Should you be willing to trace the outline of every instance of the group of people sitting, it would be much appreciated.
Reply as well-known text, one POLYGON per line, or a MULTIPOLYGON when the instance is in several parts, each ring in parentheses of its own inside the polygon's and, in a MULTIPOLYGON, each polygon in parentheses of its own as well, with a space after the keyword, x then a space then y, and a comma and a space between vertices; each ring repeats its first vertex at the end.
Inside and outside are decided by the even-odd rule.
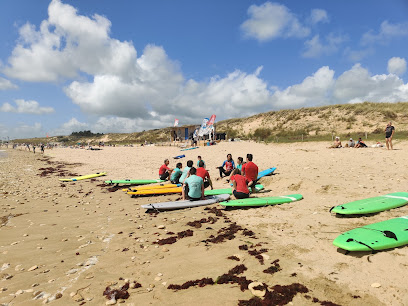
MULTIPOLYGON (((193 166, 194 164, 193 160, 188 160, 186 166, 182 171, 182 163, 180 162, 176 164, 176 169, 169 168, 169 160, 165 159, 163 164, 159 170, 159 176, 161 180, 170 180, 171 183, 176 184, 183 184, 182 193, 183 200, 189 200, 193 201, 206 199, 204 197, 204 189, 210 186, 213 190, 213 184, 211 180, 209 172, 206 169, 206 164, 199 155, 198 157, 197 168, 193 166)), ((255 185, 257 181, 258 171, 258 167, 253 161, 253 154, 247 154, 246 161, 245 163, 242 157, 238 157, 238 161, 236 166, 231 154, 228 154, 226 159, 221 166, 217 167, 220 174, 220 178, 228 177, 227 182, 232 183, 233 189, 233 195, 238 199, 249 198, 250 189, 255 193, 255 185)))
MULTIPOLYGON (((349 140, 345 145, 344 147, 355 148, 363 148, 368 146, 364 143, 364 142, 361 137, 360 137, 356 143, 351 137, 349 140)), ((340 142, 340 137, 336 136, 335 139, 334 144, 328 148, 341 148, 343 147, 341 141, 340 142)))

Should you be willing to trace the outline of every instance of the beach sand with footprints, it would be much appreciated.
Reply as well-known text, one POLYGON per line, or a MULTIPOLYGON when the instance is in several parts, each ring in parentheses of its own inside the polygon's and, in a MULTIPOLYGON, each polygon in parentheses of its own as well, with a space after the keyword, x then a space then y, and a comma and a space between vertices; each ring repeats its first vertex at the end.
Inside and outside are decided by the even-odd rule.
POLYGON ((16 305, 40 305, 44 303, 79 305, 102 305, 122 302, 126 305, 252 305, 254 293, 261 295, 268 291, 262 299, 273 305, 408 305, 408 292, 406 279, 408 247, 402 247, 373 254, 369 252, 348 253, 338 249, 331 243, 339 234, 357 227, 408 214, 408 206, 357 218, 336 217, 328 212, 331 207, 351 201, 399 191, 408 191, 408 142, 396 143, 394 152, 381 148, 353 149, 327 149, 328 143, 263 144, 252 142, 225 142, 217 145, 184 152, 185 158, 175 161, 171 157, 181 154, 178 147, 106 147, 99 151, 64 148, 50 150, 42 155, 18 149, 6 149, 7 155, 0 158, 0 256, 0 303, 16 305), (235 158, 251 153, 260 170, 276 166, 275 175, 261 179, 266 189, 256 195, 260 197, 301 193, 304 200, 283 205, 249 209, 225 210, 218 204, 191 209, 147 215, 140 205, 179 199, 179 195, 132 198, 122 191, 103 184, 108 179, 144 179, 157 178, 158 169, 165 158, 170 158, 172 168, 180 160, 184 165, 189 158, 196 162, 198 154, 205 160, 216 188, 228 187, 226 180, 215 180, 218 174, 217 166, 221 165, 228 152, 235 158), (75 182, 61 182, 57 179, 93 173, 107 171, 107 176, 75 182), (259 281, 251 291, 247 285, 259 281))

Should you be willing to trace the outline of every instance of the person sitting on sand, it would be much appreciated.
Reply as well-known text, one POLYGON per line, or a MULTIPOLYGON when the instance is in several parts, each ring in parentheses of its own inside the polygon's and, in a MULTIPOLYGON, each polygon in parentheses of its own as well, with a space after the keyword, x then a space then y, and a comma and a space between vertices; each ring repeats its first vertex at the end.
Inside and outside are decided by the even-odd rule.
POLYGON ((184 183, 184 181, 189 175, 189 171, 193 165, 193 161, 192 160, 188 160, 187 162, 187 166, 184 168, 181 176, 179 180, 180 183, 184 183))
POLYGON ((355 147, 355 141, 351 138, 350 138, 347 144, 346 145, 346 146, 351 148, 354 147, 355 147))
POLYGON ((200 161, 203 161, 204 164, 203 168, 207 167, 206 166, 205 163, 206 162, 202 160, 202 157, 200 156, 198 156, 197 167, 200 167, 200 164, 199 166, 200 161))
POLYGON ((339 137, 337 135, 335 138, 334 144, 328 148, 342 148, 342 145, 339 137))
POLYGON ((242 171, 242 167, 244 163, 243 158, 244 157, 238 157, 237 160, 237 164, 236 168, 240 170, 241 171, 242 171))
POLYGON ((209 185, 211 188, 212 191, 213 189, 213 185, 210 176, 208 172, 204 167, 205 165, 203 160, 202 159, 199 163, 199 168, 197 168, 196 173, 196 175, 202 178, 204 183, 204 189, 208 187, 209 185))
POLYGON ((224 161, 222 165, 223 166, 217 167, 219 169, 220 177, 220 178, 224 177, 221 175, 229 176, 231 173, 235 168, 235 164, 232 158, 232 156, 231 154, 227 154, 227 160, 224 161), (225 165, 225 170, 224 168, 225 165))
POLYGON ((183 188, 182 189, 182 196, 183 200, 187 200, 194 201, 203 200, 205 199, 204 194, 204 186, 203 179, 200 177, 196 175, 196 168, 192 167, 191 167, 189 171, 189 176, 185 179, 183 188))
POLYGON ((180 162, 176 164, 176 167, 172 173, 170 179, 171 183, 175 184, 179 184, 179 180, 182 174, 182 169, 181 171, 182 165, 182 163, 180 162))
POLYGON ((253 193, 254 191, 255 193, 255 185, 257 181, 258 173, 258 166, 254 163, 252 162, 253 158, 253 154, 247 154, 246 161, 247 161, 242 167, 242 172, 243 176, 245 176, 248 182, 251 182, 249 186, 251 187, 253 193))
POLYGON ((242 176, 240 170, 236 168, 232 171, 230 181, 232 181, 233 185, 233 194, 236 199, 241 199, 248 198, 249 196, 249 190, 247 185, 248 181, 246 177, 242 176))
POLYGON ((159 171, 159 176, 161 180, 169 180, 171 174, 173 170, 167 166, 169 165, 169 160, 165 158, 164 163, 160 168, 159 171))
POLYGON ((367 147, 367 146, 360 137, 356 144, 355 148, 362 148, 367 147))

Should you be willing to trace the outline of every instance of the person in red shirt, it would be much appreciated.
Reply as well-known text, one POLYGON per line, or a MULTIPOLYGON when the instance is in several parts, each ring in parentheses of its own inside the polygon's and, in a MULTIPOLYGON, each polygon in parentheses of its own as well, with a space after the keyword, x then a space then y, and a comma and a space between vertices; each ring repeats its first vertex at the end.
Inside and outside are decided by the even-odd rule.
POLYGON ((235 164, 232 158, 232 156, 231 154, 227 154, 227 160, 224 161, 222 165, 223 166, 217 167, 219 169, 220 177, 221 179, 223 176, 223 174, 228 177, 235 168, 235 164), (225 165, 225 170, 224 168, 225 165))
POLYGON ((234 169, 231 174, 230 181, 232 181, 233 185, 233 194, 236 199, 241 199, 248 198, 249 196, 249 190, 247 186, 248 181, 245 177, 241 175, 241 173, 239 169, 234 169))
POLYGON ((213 185, 210 176, 208 172, 204 167, 205 165, 203 160, 200 160, 198 164, 199 168, 197 168, 196 175, 202 178, 204 182, 204 188, 207 188, 209 185, 211 188, 212 191, 213 189, 213 185))
POLYGON ((159 171, 159 176, 161 180, 169 180, 170 178, 171 172, 172 174, 173 169, 172 169, 168 167, 169 163, 169 160, 165 158, 164 163, 160 168, 159 171))
POLYGON ((252 162, 253 158, 253 155, 251 154, 247 154, 246 159, 247 162, 242 166, 242 172, 243 174, 249 182, 253 182, 249 184, 250 188, 251 186, 252 192, 255 192, 255 185, 257 180, 258 174, 258 166, 254 163, 252 162))

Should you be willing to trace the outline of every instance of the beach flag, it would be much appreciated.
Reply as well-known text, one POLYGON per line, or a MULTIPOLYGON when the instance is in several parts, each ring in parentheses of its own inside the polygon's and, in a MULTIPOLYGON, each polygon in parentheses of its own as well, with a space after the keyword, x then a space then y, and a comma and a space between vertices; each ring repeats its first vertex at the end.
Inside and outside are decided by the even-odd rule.
POLYGON ((212 126, 214 124, 216 117, 216 116, 214 113, 210 118, 208 122, 208 127, 212 126))
POLYGON ((49 138, 49 136, 47 132, 46 134, 46 138, 49 138))
POLYGON ((198 132, 198 136, 202 137, 205 133, 207 125, 207 124, 209 121, 209 119, 208 118, 204 118, 204 119, 200 128, 198 132))
POLYGON ((174 127, 178 126, 179 121, 180 120, 176 119, 175 118, 174 127))

